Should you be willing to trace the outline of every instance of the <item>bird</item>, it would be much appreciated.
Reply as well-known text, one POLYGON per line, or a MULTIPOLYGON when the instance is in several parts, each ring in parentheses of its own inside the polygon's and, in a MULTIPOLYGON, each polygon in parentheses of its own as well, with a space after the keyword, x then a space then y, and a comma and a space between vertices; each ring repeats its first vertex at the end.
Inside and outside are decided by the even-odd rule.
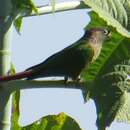
POLYGON ((109 38, 111 33, 110 32, 108 29, 100 27, 94 27, 96 28, 91 28, 85 31, 84 35, 78 40, 74 43, 65 48, 49 57, 47 59, 40 63, 29 68, 22 72, 19 72, 13 75, 1 76, 0 77, 0 82, 9 81, 20 79, 24 79, 31 80, 43 77, 55 77, 59 76, 64 77, 64 78, 66 82, 69 78, 73 80, 78 80, 81 73, 92 63, 99 57, 104 41, 109 38))

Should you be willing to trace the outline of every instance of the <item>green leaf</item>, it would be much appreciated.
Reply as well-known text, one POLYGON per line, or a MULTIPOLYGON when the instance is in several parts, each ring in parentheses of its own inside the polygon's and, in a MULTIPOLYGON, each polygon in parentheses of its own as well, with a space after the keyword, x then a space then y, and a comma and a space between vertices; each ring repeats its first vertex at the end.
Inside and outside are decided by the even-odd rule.
POLYGON ((33 4, 32 0, 29 0, 28 4, 30 5, 32 11, 34 11, 38 16, 38 10, 34 3, 33 4))
POLYGON ((21 16, 17 18, 14 22, 15 27, 18 33, 20 33, 22 24, 23 16, 22 18, 21 16))
POLYGON ((10 68, 10 74, 12 75, 16 73, 16 70, 14 65, 12 64, 14 63, 11 63, 10 68))
MULTIPOLYGON (((16 11, 18 13, 20 13, 20 14, 24 12, 22 11, 29 10, 30 14, 33 10, 37 15, 38 13, 37 8, 33 2, 31 1, 33 0, 11 0, 13 7, 13 11, 16 11), (31 11, 31 12, 30 13, 30 11, 31 11)), ((17 15, 18 15, 19 14, 17 14, 17 15)), ((14 13, 15 13, 15 12, 14 12, 14 13)))
MULTIPOLYGON (((107 76, 112 75, 112 73, 114 74, 114 77, 119 77, 115 79, 117 80, 116 81, 114 80, 116 83, 117 81, 117 86, 121 89, 123 93, 122 98, 123 103, 122 104, 119 108, 119 110, 118 110, 116 115, 115 120, 122 122, 125 122, 130 123, 130 113, 129 115, 130 111, 130 79, 129 81, 130 77, 130 60, 126 60, 124 61, 120 64, 116 65, 114 68, 115 72, 113 73, 114 72, 110 73, 108 73, 107 76), (120 75, 119 73, 120 71, 120 75)), ((112 79, 112 76, 111 77, 112 79)))
MULTIPOLYGON (((97 119, 96 123, 99 130, 105 130, 106 127, 110 126, 110 125, 115 118, 116 115, 119 109, 123 104, 125 101, 126 100, 122 99, 122 95, 123 95, 122 91, 117 87, 111 86, 112 85, 108 83, 110 82, 106 82, 106 85, 105 83, 102 83, 102 86, 97 88, 101 91, 100 92, 98 91, 94 98, 93 97, 96 107, 97 115, 97 119)), ((103 80, 101 81, 103 82, 103 80)))
POLYGON ((13 106, 12 121, 12 130, 81 130, 81 129, 75 120, 63 113, 61 113, 57 115, 50 115, 42 118, 27 126, 23 127, 22 127, 18 124, 19 114, 19 101, 20 93, 18 92, 14 94, 13 106))
POLYGON ((93 10, 89 14, 91 18, 91 21, 87 27, 87 28, 98 27, 109 28, 107 29, 111 30, 112 36, 110 40, 105 42, 102 49, 101 53, 97 60, 87 68, 87 70, 82 73, 82 77, 86 84, 86 90, 83 94, 84 98, 92 98, 94 101, 96 106, 97 114, 97 126, 99 130, 105 130, 106 127, 109 126, 116 117, 121 110, 124 110, 123 107, 126 102, 126 92, 128 92, 130 85, 126 79, 127 79, 130 72, 130 65, 122 64, 122 61, 124 61, 124 59, 130 59, 130 39, 127 38, 117 33, 115 29, 107 25, 107 22, 99 17, 93 10))
POLYGON ((12 4, 13 5, 11 14, 13 19, 14 19, 14 25, 18 33, 19 32, 20 32, 21 27, 22 23, 22 16, 25 14, 23 13, 27 13, 30 14, 33 10, 38 16, 38 11, 36 6, 35 5, 32 1, 33 0, 11 0, 12 4))
POLYGON ((112 36, 110 40, 105 42, 103 45, 103 47, 100 55, 96 61, 88 67, 86 71, 84 72, 83 72, 82 76, 84 80, 86 83, 88 91, 85 93, 84 97, 88 97, 87 93, 88 94, 89 92, 90 98, 92 95, 90 93, 94 91, 93 88, 94 90, 97 85, 96 81, 98 80, 98 77, 100 77, 105 74, 112 71, 114 65, 118 64, 125 59, 130 59, 130 44, 130 39, 128 39, 122 36, 116 32, 113 28, 108 26, 106 22, 99 17, 96 13, 92 12, 90 12, 91 21, 87 27, 87 28, 98 27, 109 28, 111 30, 112 36))
POLYGON ((51 115, 44 117, 30 125, 22 128, 21 130, 81 130, 81 129, 78 124, 77 124, 75 120, 63 113, 61 113, 57 115, 51 115))
POLYGON ((14 92, 13 95, 13 103, 12 112, 12 116, 11 121, 12 119, 11 123, 12 121, 12 130, 21 130, 21 128, 18 123, 19 117, 19 112, 20 114, 19 110, 19 106, 20 96, 20 91, 16 91, 18 92, 14 92))
POLYGON ((130 123, 130 92, 127 92, 125 91, 122 98, 124 98, 125 102, 124 103, 120 108, 116 115, 115 120, 119 122, 121 122, 130 123))
POLYGON ((97 125, 99 130, 105 129, 108 125, 109 127, 112 122, 112 121, 116 119, 116 120, 121 121, 130 122, 130 118, 129 113, 130 107, 129 103, 130 99, 130 92, 129 94, 130 88, 129 76, 128 71, 130 67, 130 66, 122 63, 118 65, 115 65, 113 71, 106 74, 99 78, 98 79, 96 88, 98 89, 94 88, 96 89, 94 95, 93 94, 93 99, 94 99, 97 111, 97 125))
POLYGON ((129 19, 130 15, 130 1, 128 0, 84 0, 84 2, 87 6, 91 7, 92 10, 96 12, 99 16, 100 17, 105 20, 108 24, 108 25, 112 25, 111 26, 116 28, 118 32, 125 36, 130 38, 130 17, 129 19))

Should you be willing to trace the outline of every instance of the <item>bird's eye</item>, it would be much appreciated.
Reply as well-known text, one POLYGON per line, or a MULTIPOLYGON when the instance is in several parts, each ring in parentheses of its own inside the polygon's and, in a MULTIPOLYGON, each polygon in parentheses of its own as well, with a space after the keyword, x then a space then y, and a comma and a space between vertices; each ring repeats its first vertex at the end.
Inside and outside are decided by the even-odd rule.
POLYGON ((104 29, 103 32, 106 36, 107 35, 110 33, 107 29, 104 29))

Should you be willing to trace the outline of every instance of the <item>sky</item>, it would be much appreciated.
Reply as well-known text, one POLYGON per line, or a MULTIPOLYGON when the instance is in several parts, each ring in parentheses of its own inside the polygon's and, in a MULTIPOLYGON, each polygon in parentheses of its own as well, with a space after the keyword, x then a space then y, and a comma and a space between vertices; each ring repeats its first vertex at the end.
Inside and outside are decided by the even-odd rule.
MULTIPOLYGON (((14 28, 12 44, 12 61, 16 68, 17 72, 22 71, 29 67, 37 64, 44 61, 48 57, 58 51, 73 43, 78 40, 82 36, 84 32, 84 28, 90 20, 89 16, 87 14, 87 10, 86 9, 82 10, 70 11, 59 13, 51 14, 40 16, 30 17, 24 18, 21 33, 21 35, 18 35, 14 28)), ((95 126, 96 118, 96 111, 95 106, 93 101, 91 100, 84 104, 84 101, 80 90, 69 89, 44 89, 46 88, 41 89, 21 90, 20 107, 20 118, 19 123, 23 126, 27 125, 35 121, 44 116, 52 114, 57 114, 61 112, 64 112, 73 118, 79 123, 80 127, 84 130, 96 130, 96 124, 95 126)), ((130 130, 130 125, 122 123, 116 123, 114 122, 108 130, 116 130, 114 129, 123 130, 121 129, 130 130)), ((44 4, 48 3, 48 1, 36 0, 34 1, 38 4, 44 4)))

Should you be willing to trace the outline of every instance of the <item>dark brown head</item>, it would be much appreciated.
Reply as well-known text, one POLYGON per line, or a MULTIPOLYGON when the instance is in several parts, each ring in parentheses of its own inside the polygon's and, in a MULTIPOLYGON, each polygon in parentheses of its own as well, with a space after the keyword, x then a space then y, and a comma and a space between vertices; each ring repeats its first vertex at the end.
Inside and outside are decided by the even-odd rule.
POLYGON ((84 36, 83 39, 88 41, 87 44, 89 44, 93 49, 94 54, 92 58, 92 62, 95 61, 100 54, 102 47, 102 43, 107 39, 108 39, 109 36, 110 38, 110 31, 106 30, 108 29, 100 28, 91 28, 91 29, 86 31, 84 36))
POLYGON ((104 40, 108 39, 110 36, 111 35, 110 31, 104 28, 92 28, 88 30, 85 32, 85 33, 84 37, 91 41, 95 43, 99 43, 100 44, 101 43, 102 44, 104 40))

